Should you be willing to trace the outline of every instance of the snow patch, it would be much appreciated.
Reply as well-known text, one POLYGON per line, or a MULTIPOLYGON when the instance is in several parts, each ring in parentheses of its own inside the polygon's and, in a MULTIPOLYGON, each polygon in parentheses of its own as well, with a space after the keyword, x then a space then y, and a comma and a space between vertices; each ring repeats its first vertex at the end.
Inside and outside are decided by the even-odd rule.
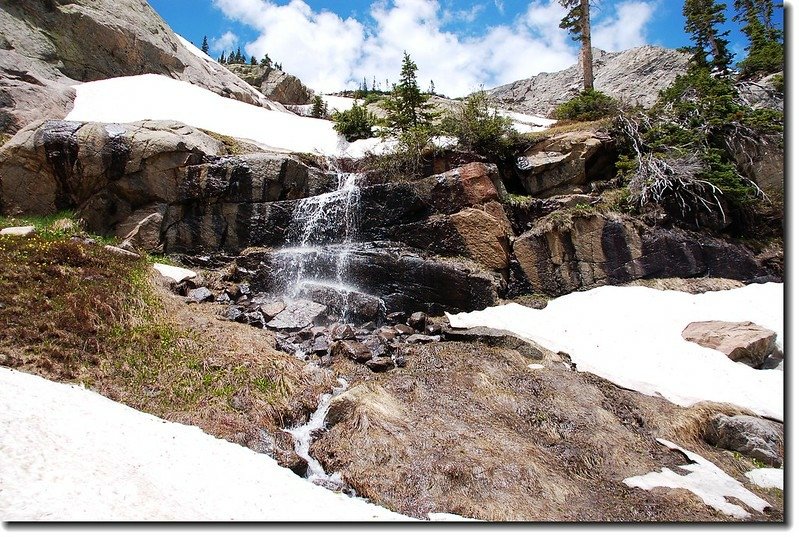
POLYGON ((165 264, 155 263, 152 267, 163 276, 171 279, 178 283, 188 279, 191 279, 197 277, 197 273, 188 269, 186 269, 165 264))
POLYGON ((189 41, 181 36, 177 34, 175 34, 178 39, 183 46, 190 52, 199 58, 203 60, 208 61, 215 62, 215 60, 205 53, 199 48, 189 41))
POLYGON ((700 497, 704 503, 725 514, 740 519, 748 518, 752 516, 742 507, 728 502, 725 497, 736 498, 752 509, 762 512, 771 505, 766 502, 745 488, 741 483, 728 475, 712 463, 700 456, 664 439, 657 439, 657 441, 670 449, 680 451, 694 463, 680 466, 680 468, 689 472, 686 476, 680 475, 667 468, 641 476, 624 479, 623 483, 632 488, 636 487, 646 490, 651 490, 657 487, 680 488, 687 489, 700 497))
POLYGON ((267 456, 205 434, 199 428, 168 422, 112 401, 81 387, 56 383, 24 373, 0 367, 0 521, 350 521, 413 520, 367 502, 318 487, 292 473, 267 456))
POLYGON ((784 483, 784 470, 775 468, 761 468, 759 469, 755 469, 745 474, 751 483, 763 488, 777 488, 783 491, 784 483))
POLYGON ((516 304, 509 304, 476 312, 448 315, 452 328, 471 328, 481 326, 507 330, 537 342, 555 352, 567 352, 580 371, 591 372, 620 386, 646 394, 660 396, 676 404, 687 406, 703 401, 725 402, 741 406, 761 415, 779 420, 783 419, 783 372, 779 370, 758 370, 732 361, 722 353, 684 340, 681 333, 690 322, 710 320, 731 321, 750 321, 775 331, 779 349, 783 344, 783 284, 770 283, 750 285, 742 288, 696 295, 674 291, 662 291, 639 286, 619 287, 606 286, 553 299, 544 310, 535 310, 516 304))
POLYGON ((159 75, 148 74, 136 76, 115 78, 75 85, 77 95, 73 109, 65 119, 72 121, 111 123, 127 123, 145 120, 173 120, 221 134, 252 141, 267 149, 311 153, 333 156, 363 157, 368 151, 380 151, 383 143, 380 139, 361 140, 356 144, 350 144, 333 129, 333 122, 300 116, 286 112, 273 110, 222 97, 201 87, 159 75))

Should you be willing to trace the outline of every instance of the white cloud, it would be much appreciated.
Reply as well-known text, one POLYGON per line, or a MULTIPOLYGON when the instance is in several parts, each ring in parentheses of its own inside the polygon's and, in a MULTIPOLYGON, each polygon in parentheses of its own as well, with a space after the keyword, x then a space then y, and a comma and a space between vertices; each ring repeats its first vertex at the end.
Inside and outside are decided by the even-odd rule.
MULTIPOLYGON (((526 11, 511 24, 487 27, 483 36, 463 36, 443 28, 453 21, 474 21, 480 14, 484 4, 473 4, 469 9, 447 10, 438 0, 375 0, 371 6, 368 24, 351 17, 345 18, 329 11, 316 11, 302 0, 279 3, 271 0, 212 0, 226 16, 257 29, 259 36, 244 47, 248 55, 260 57, 267 53, 288 71, 300 77, 309 86, 323 92, 355 87, 366 77, 370 85, 374 77, 385 87, 385 80, 396 81, 404 51, 408 52, 419 67, 418 76, 420 86, 427 87, 431 79, 435 81, 436 89, 451 96, 466 95, 482 86, 491 87, 529 77, 540 72, 560 70, 576 62, 577 46, 558 25, 565 11, 556 0, 533 0, 526 11)), ((655 1, 626 1, 612 15, 598 22, 598 43, 608 43, 615 49, 624 43, 641 41, 655 1)), ((496 1, 497 9, 504 9, 504 4, 496 1)))
POLYGON ((494 0, 494 3, 497 9, 500 13, 500 14, 504 15, 505 11, 505 7, 504 2, 503 0, 494 0))
POLYGON ((595 47, 610 51, 619 51, 642 45, 647 43, 645 33, 647 25, 651 19, 655 9, 654 1, 639 1, 622 2, 616 5, 615 13, 611 16, 598 20, 592 31, 592 40, 595 47))
POLYGON ((218 53, 225 51, 231 51, 235 48, 239 41, 239 37, 234 33, 230 31, 226 31, 222 36, 216 38, 212 38, 210 42, 210 47, 211 51, 218 53))

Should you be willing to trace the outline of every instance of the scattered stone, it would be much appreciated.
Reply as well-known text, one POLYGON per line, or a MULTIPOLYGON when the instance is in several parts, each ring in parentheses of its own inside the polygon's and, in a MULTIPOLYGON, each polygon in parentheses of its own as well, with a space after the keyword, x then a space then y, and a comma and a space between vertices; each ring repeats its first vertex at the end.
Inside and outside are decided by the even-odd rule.
POLYGON ((396 354, 393 358, 394 364, 399 368, 403 368, 407 366, 407 359, 404 355, 398 354, 396 354))
POLYGON ((362 343, 369 348, 374 356, 388 356, 390 351, 389 347, 382 339, 377 336, 372 335, 364 339, 362 343))
POLYGON ((385 342, 389 342, 394 340, 399 334, 399 332, 392 328, 388 327, 383 327, 378 329, 375 333, 379 338, 385 342))
POLYGON ((249 285, 244 283, 240 284, 239 285, 239 290, 242 295, 249 295, 251 294, 251 290, 249 285))
POLYGON ((335 357, 343 357, 359 363, 365 363, 372 359, 372 352, 367 346, 360 342, 346 340, 348 341, 338 341, 334 343, 330 349, 331 355, 335 357))
POLYGON ((403 312, 393 312, 386 315, 387 321, 393 323, 398 323, 402 322, 406 320, 406 314, 403 312))
POLYGON ((424 331, 427 323, 427 315, 422 312, 416 312, 409 316, 408 321, 408 325, 418 331, 424 331))
POLYGON ((430 323, 425 329, 426 334, 431 336, 436 335, 441 335, 444 330, 444 325, 437 323, 430 323))
POLYGON ((540 370, 545 368, 546 367, 542 364, 529 364, 528 367, 529 369, 534 370, 540 370))
POLYGON ((313 325, 315 321, 324 315, 327 309, 324 305, 301 299, 287 304, 285 309, 271 320, 267 326, 272 329, 279 330, 297 331, 313 325))
POLYGON ((103 247, 107 251, 113 254, 134 259, 142 257, 138 254, 125 249, 110 245, 107 245, 103 247))
POLYGON ((315 354, 321 356, 327 354, 329 350, 329 343, 327 337, 322 335, 316 337, 312 346, 311 351, 315 354))
POLYGON ((187 302, 192 303, 199 303, 210 302, 214 300, 214 295, 208 288, 204 287, 199 288, 190 290, 187 296, 187 302))
POLYGON ((376 324, 374 322, 370 321, 363 324, 358 329, 370 332, 374 332, 377 328, 376 324))
POLYGON ((4 228, 0 231, 0 235, 5 235, 26 237, 35 234, 35 226, 21 226, 19 227, 12 227, 4 228))
POLYGON ((217 296, 216 301, 217 303, 224 304, 228 304, 232 301, 230 297, 226 292, 222 292, 221 294, 217 296))
POLYGON ((414 329, 407 325, 403 324, 398 324, 394 326, 394 328, 399 334, 404 335, 411 335, 415 334, 415 333, 414 329))
POLYGON ((483 327, 477 327, 465 330, 449 328, 444 330, 444 334, 447 340, 460 341, 480 342, 491 346, 504 348, 517 351, 526 358, 533 360, 542 360, 545 354, 545 350, 535 342, 522 338, 510 332, 503 330, 499 330, 483 327))
POLYGON ((406 342, 410 344, 425 344, 440 341, 440 336, 431 336, 420 334, 415 334, 410 336, 409 336, 406 342))
POLYGON ((718 414, 711 421, 704 439, 710 444, 720 448, 735 451, 769 465, 776 467, 782 466, 784 459, 784 439, 782 427, 778 424, 761 418, 740 415, 736 416, 729 416, 718 414))
POLYGON ((171 279, 179 283, 197 277, 197 273, 190 270, 165 264, 155 263, 152 267, 163 276, 171 279))
POLYGON ((393 359, 386 357, 377 357, 367 361, 365 364, 370 370, 376 373, 386 372, 395 368, 396 366, 393 359))
POLYGON ((266 321, 260 311, 253 312, 249 312, 245 313, 246 324, 260 328, 264 328, 266 325, 266 321))
POLYGON ((285 310, 286 306, 284 302, 278 301, 262 304, 259 308, 262 314, 271 321, 275 317, 285 310))
POLYGON ((743 363, 754 368, 760 368, 775 349, 777 334, 773 331, 750 322, 736 322, 708 321, 706 322, 697 322, 689 324, 682 333, 683 338, 704 347, 720 351, 729 357, 732 361, 743 363))
POLYGON ((246 317, 244 311, 240 307, 232 306, 226 312, 225 316, 229 321, 238 322, 246 322, 246 317))
POLYGON ((336 323, 330 327, 330 334, 333 341, 352 340, 356 340, 356 335, 354 330, 352 326, 348 324, 336 323))

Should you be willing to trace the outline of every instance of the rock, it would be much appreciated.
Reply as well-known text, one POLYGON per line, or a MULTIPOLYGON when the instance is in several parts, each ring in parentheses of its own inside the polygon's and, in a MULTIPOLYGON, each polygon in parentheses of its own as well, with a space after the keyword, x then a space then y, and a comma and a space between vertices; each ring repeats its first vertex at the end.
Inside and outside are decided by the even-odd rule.
POLYGON ((409 326, 404 324, 398 324, 394 326, 394 330, 400 334, 401 335, 411 335, 415 334, 415 330, 409 326))
POLYGON ((330 335, 333 341, 351 340, 355 340, 356 338, 355 332, 352 326, 348 324, 336 323, 330 327, 330 335))
MULTIPOLYGON (((647 108, 655 104, 660 91, 670 86, 677 77, 687 71, 690 55, 675 50, 651 46, 643 46, 615 53, 605 52, 597 49, 593 49, 595 88, 630 106, 640 105, 647 108)), ((522 113, 551 117, 556 107, 576 95, 583 89, 581 71, 575 65, 560 72, 539 74, 531 78, 498 87, 488 92, 492 99, 500 105, 522 113)))
POLYGON ((200 86, 223 96, 254 104, 275 107, 254 89, 223 67, 197 50, 193 51, 166 24, 147 3, 139 0, 71 0, 67 2, 4 2, 0 15, 0 32, 4 44, 0 49, 0 101, 4 106, 0 118, 0 131, 15 132, 32 121, 64 117, 71 110, 75 92, 72 87, 75 83, 151 73, 163 75, 200 86))
POLYGON ((330 349, 330 354, 335 357, 343 357, 358 363, 365 363, 372 359, 372 352, 367 346, 360 342, 346 340, 348 341, 338 341, 333 344, 330 349))
POLYGON ((285 105, 303 105, 309 103, 313 93, 296 77, 280 70, 259 65, 232 64, 227 66, 229 70, 254 87, 258 89, 269 99, 285 105))
POLYGON ((311 349, 312 353, 319 355, 324 355, 328 354, 329 348, 329 344, 328 339, 325 335, 320 335, 315 338, 311 349))
POLYGON ((382 327, 375 332, 376 336, 385 342, 390 342, 394 340, 399 335, 398 331, 392 328, 388 327, 382 327))
POLYGON ((407 338, 406 343, 411 344, 425 344, 440 341, 440 336, 432 336, 420 334, 413 334, 407 338))
POLYGON ((776 467, 782 466, 784 454, 784 444, 783 429, 781 425, 764 419, 750 416, 728 416, 719 414, 712 419, 705 437, 707 442, 720 448, 735 451, 769 465, 776 467))
POLYGON ((0 230, 0 235, 15 236, 27 237, 35 233, 35 226, 20 226, 18 227, 10 227, 4 228, 0 230))
POLYGON ((444 325, 437 323, 432 323, 427 325, 425 329, 425 333, 432 336, 437 335, 441 335, 444 329, 444 325))
POLYGON ((425 313, 421 312, 415 312, 408 317, 408 325, 414 329, 418 331, 424 331, 427 323, 427 317, 425 313))
POLYGON ((214 301, 214 295, 208 288, 204 287, 199 288, 190 290, 187 295, 188 299, 187 301, 191 303, 199 303, 210 302, 214 301))
POLYGON ((103 249, 115 255, 122 257, 127 257, 133 259, 139 259, 141 256, 138 254, 122 248, 110 245, 105 245, 103 249))
POLYGON ((708 321, 691 323, 682 332, 683 338, 705 347, 720 351, 736 362, 740 362, 755 368, 760 368, 775 349, 777 334, 773 331, 750 322, 737 322, 708 321))
POLYGON ((297 331, 311 326, 326 313, 326 306, 302 299, 287 303, 286 308, 273 318, 266 327, 277 330, 297 331))
POLYGON ((607 133, 588 131, 577 131, 555 135, 535 144, 518 159, 518 167, 523 171, 522 184, 528 194, 535 196, 543 197, 584 185, 591 181, 608 179, 614 175, 616 155, 612 138, 607 133))
POLYGON ((164 277, 168 278, 178 283, 195 278, 198 276, 196 272, 183 268, 173 266, 159 263, 155 263, 152 267, 164 277))
POLYGON ((513 242, 513 251, 519 270, 512 272, 511 287, 552 296, 556 296, 601 285, 617 285, 640 279, 665 278, 719 277, 745 281, 769 274, 769 270, 758 263, 753 253, 745 247, 675 228, 669 229, 648 227, 627 217, 590 215, 568 215, 566 223, 554 223, 549 219, 545 219, 513 242))
POLYGON ((246 322, 246 317, 245 313, 241 307, 233 306, 227 309, 225 316, 227 320, 235 322, 246 322))
POLYGON ((388 356, 390 353, 390 348, 386 341, 377 336, 368 336, 361 341, 365 346, 369 348, 373 356, 388 356))
POLYGON ((285 310, 286 306, 283 302, 279 301, 271 302, 259 305, 259 309, 266 319, 270 321, 275 317, 285 310))
POLYGON ((386 357, 376 357, 366 362, 365 364, 372 372, 379 373, 386 372, 395 368, 396 367, 392 358, 386 357))
POLYGON ((136 226, 124 237, 124 242, 128 244, 133 248, 148 252, 155 252, 163 249, 160 236, 163 219, 163 214, 159 212, 155 212, 150 214, 136 224, 136 226))
POLYGON ((371 332, 376 331, 377 327, 375 323, 371 321, 369 321, 359 326, 359 329, 367 332, 371 332))
POLYGON ((503 348, 517 351, 526 358, 532 360, 540 360, 544 358, 546 349, 533 341, 522 338, 511 332, 483 327, 476 327, 469 329, 460 329, 448 328, 444 330, 444 335, 447 340, 456 341, 460 341, 479 342, 490 346, 503 348))
POLYGON ((404 322, 407 318, 407 314, 403 312, 399 311, 400 312, 393 312, 386 315, 386 321, 393 323, 399 323, 404 322))

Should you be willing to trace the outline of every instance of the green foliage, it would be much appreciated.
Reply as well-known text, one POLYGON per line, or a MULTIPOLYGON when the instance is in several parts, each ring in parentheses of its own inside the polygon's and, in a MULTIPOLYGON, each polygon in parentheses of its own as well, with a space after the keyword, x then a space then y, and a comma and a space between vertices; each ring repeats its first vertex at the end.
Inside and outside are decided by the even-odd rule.
POLYGON ((313 104, 311 112, 311 117, 316 118, 322 119, 327 118, 329 113, 327 104, 320 95, 316 95, 313 100, 313 104))
POLYGON ((776 73, 783 70, 784 64, 784 46, 782 42, 782 33, 774 27, 772 19, 774 6, 771 0, 735 0, 734 4, 736 11, 735 20, 745 23, 742 29, 748 40, 747 57, 739 63, 742 78, 748 78, 756 75, 776 73))
POLYGON ((356 101, 349 111, 337 112, 333 114, 334 128, 338 133, 343 135, 350 142, 360 139, 364 139, 372 137, 373 133, 373 128, 376 124, 377 120, 374 114, 370 113, 365 106, 362 106, 356 101))
POLYGON ((380 103, 387 113, 386 125, 392 133, 402 132, 419 127, 430 125, 435 116, 431 111, 431 106, 428 102, 429 96, 422 93, 419 87, 416 74, 418 67, 407 52, 405 52, 401 70, 400 82, 395 85, 390 96, 380 103))
POLYGON ((719 27, 726 23, 726 18, 724 12, 727 5, 707 0, 685 0, 683 11, 685 19, 685 30, 690 36, 694 44, 692 50, 694 54, 693 61, 697 66, 708 66, 724 73, 728 72, 732 57, 728 47, 730 42, 725 37, 729 35, 729 31, 720 31, 719 27))
POLYGON ((442 119, 440 127, 443 134, 456 137, 461 148, 475 152, 492 159, 500 159, 508 157, 518 134, 513 127, 511 119, 500 114, 489 106, 489 100, 485 91, 481 90, 467 97, 462 106, 453 111, 447 113, 442 119))
POLYGON ((422 177, 427 169, 426 164, 436 149, 432 140, 433 130, 426 126, 419 126, 410 128, 396 135, 396 144, 393 150, 387 153, 371 154, 364 159, 361 164, 364 170, 378 171, 383 179, 390 181, 402 181, 422 177))
POLYGON ((204 35, 201 47, 201 51, 206 54, 208 54, 209 50, 209 44, 207 38, 208 37, 204 35))
POLYGON ((562 120, 591 121, 614 115, 618 112, 618 105, 615 100, 600 91, 594 90, 587 90, 580 93, 579 95, 557 107, 554 114, 557 119, 562 120))
POLYGON ((260 64, 262 66, 268 68, 266 69, 271 69, 273 66, 273 62, 267 53, 266 55, 265 53, 264 58, 261 59, 260 64))
MULTIPOLYGON (((785 84, 784 75, 780 74, 774 76, 772 80, 772 85, 776 91, 781 92, 779 93, 784 93, 785 88, 785 84)), ((0 134, 0 146, 3 142, 2 137, 0 134)))

